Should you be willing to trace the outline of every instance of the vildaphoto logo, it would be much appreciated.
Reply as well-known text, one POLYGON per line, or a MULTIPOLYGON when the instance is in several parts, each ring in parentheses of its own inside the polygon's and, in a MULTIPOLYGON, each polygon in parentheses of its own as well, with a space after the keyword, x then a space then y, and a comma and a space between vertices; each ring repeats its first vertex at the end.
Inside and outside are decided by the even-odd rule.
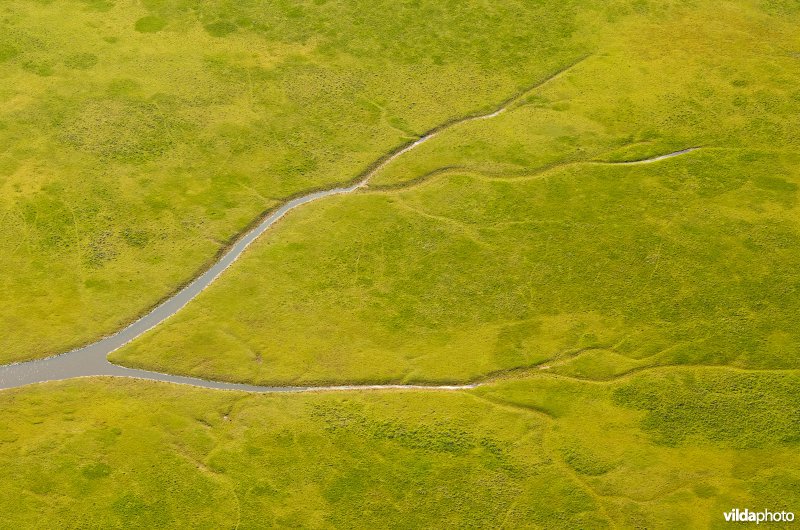
POLYGON ((723 514, 726 522, 754 522, 757 524, 764 522, 790 522, 794 521, 794 513, 785 511, 777 512, 772 512, 765 510, 759 512, 751 511, 748 509, 741 510, 737 508, 723 514))

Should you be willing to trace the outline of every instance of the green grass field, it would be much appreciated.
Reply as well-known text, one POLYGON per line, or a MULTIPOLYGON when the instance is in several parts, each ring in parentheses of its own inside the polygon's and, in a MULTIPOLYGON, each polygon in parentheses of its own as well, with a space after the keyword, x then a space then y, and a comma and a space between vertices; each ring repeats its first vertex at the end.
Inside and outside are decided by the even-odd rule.
POLYGON ((256 395, 123 379, 81 379, 0 391, 0 526, 20 528, 382 528, 726 528, 722 513, 736 508, 800 511, 800 206, 800 5, 781 0, 693 1, 377 1, 8 0, 0 9, 0 363, 54 354, 116 330, 193 277, 246 226, 290 196, 354 180, 379 158, 443 122, 492 109, 521 93, 504 114, 451 127, 385 166, 363 190, 300 207, 271 229, 210 287, 176 316, 110 356, 115 363, 165 372, 257 384, 483 383, 470 391, 365 391, 256 395), (622 164, 694 147, 693 152, 651 163, 622 164))
POLYGON ((140 382, 107 380, 55 383, 0 393, 2 511, 5 525, 49 527, 158 528, 370 527, 629 528, 725 528, 721 513, 735 506, 769 507, 772 511, 794 508, 800 500, 800 462, 797 449, 798 372, 749 372, 719 369, 656 370, 602 384, 544 375, 505 380, 470 392, 386 392, 260 396, 140 382))
POLYGON ((0 361, 10 361, 57 353, 118 329, 194 276, 238 232, 285 197, 351 180, 385 152, 438 123, 486 106, 582 52, 586 45, 572 38, 575 18, 555 2, 529 6, 518 4, 453 12, 437 2, 424 7, 388 2, 148 2, 80 1, 13 1, 4 3, 0 17, 0 215, 4 229, 0 238, 0 260, 7 271, 0 284, 0 361), (490 15, 497 33, 490 38, 474 38, 490 15))

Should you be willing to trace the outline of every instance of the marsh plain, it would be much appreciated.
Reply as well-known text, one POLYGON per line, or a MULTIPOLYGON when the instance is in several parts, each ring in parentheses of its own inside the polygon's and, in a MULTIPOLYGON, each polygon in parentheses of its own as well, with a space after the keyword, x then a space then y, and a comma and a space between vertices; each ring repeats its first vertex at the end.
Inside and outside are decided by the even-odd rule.
POLYGON ((0 11, 0 362, 11 363, 57 355, 116 333, 210 269, 245 233, 290 200, 320 190, 363 185, 295 208, 258 236, 226 270, 181 309, 109 355, 120 367, 248 385, 348 387, 290 394, 225 391, 121 377, 94 377, 37 383, 0 392, 0 522, 12 528, 292 527, 721 528, 731 507, 799 511, 800 400, 800 209, 800 7, 789 1, 406 1, 8 0, 0 11))

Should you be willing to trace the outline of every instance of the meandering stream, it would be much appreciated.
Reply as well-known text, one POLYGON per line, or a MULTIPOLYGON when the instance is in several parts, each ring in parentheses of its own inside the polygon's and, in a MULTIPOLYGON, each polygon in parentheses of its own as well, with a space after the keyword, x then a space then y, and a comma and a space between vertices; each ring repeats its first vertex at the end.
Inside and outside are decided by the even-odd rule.
MULTIPOLYGON (((552 80, 567 70, 571 65, 504 102, 494 111, 484 114, 468 116, 439 126, 429 131, 414 141, 398 149, 376 162, 352 185, 315 192, 290 200, 269 214, 255 227, 240 238, 207 270, 178 292, 141 318, 115 333, 88 345, 66 353, 43 359, 0 366, 0 389, 14 388, 35 383, 91 376, 111 376, 128 377, 196 386, 205 388, 254 392, 290 392, 340 390, 415 389, 457 390, 471 388, 477 385, 364 385, 272 387, 214 381, 123 367, 109 362, 107 358, 109 354, 163 322, 179 311, 206 288, 235 261, 241 256, 248 246, 291 210, 303 205, 326 197, 352 193, 366 185, 374 174, 398 157, 448 129, 472 121, 492 118, 501 114, 532 90, 552 80)), ((688 149, 652 158, 628 163, 646 163, 682 154, 693 150, 688 149)))
POLYGON ((330 196, 352 193, 365 185, 374 174, 398 157, 448 129, 470 121, 492 118, 503 113, 521 94, 489 113, 469 116, 437 127, 378 161, 353 185, 314 192, 288 201, 266 217, 254 228, 240 238, 207 270, 178 292, 141 318, 119 331, 98 341, 66 353, 43 359, 0 366, 0 389, 14 388, 34 383, 92 376, 120 376, 191 385, 206 388, 260 392, 289 392, 293 391, 398 388, 427 388, 449 390, 470 388, 474 385, 440 386, 380 385, 313 387, 272 387, 213 381, 129 368, 113 364, 106 359, 108 355, 161 323, 176 313, 205 289, 226 269, 241 256, 248 246, 291 210, 308 203, 330 196))

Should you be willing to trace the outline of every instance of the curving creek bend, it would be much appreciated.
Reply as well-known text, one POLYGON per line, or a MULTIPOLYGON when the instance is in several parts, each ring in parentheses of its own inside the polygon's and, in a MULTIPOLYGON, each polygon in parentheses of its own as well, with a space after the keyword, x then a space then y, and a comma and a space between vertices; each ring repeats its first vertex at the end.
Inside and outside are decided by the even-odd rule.
POLYGON ((65 353, 43 359, 0 366, 0 389, 8 389, 35 383, 93 376, 111 376, 128 377, 196 386, 205 388, 254 392, 290 392, 363 389, 427 389, 454 390, 471 388, 476 385, 355 385, 333 386, 290 386, 272 387, 215 381, 129 368, 108 362, 108 355, 161 323, 179 311, 207 287, 237 259, 241 256, 248 246, 291 210, 303 205, 326 197, 351 193, 366 185, 374 174, 391 161, 447 129, 469 121, 491 118, 503 113, 516 97, 491 113, 467 117, 433 129, 414 141, 396 150, 376 163, 354 185, 313 192, 286 202, 267 216, 255 227, 240 238, 207 270, 178 292, 141 318, 115 333, 88 345, 65 353))
MULTIPOLYGON (((465 117, 437 127, 376 162, 355 184, 312 193, 290 200, 272 212, 255 227, 240 238, 209 268, 185 287, 141 318, 115 333, 88 345, 66 353, 43 359, 0 366, 0 389, 8 389, 43 382, 94 376, 118 376, 189 385, 204 388, 253 392, 292 392, 354 390, 405 389, 458 390, 472 388, 478 385, 397 385, 287 386, 276 387, 214 381, 129 368, 113 364, 106 359, 109 354, 163 322, 180 310, 207 287, 237 259, 241 256, 248 246, 291 210, 305 204, 333 195, 349 194, 365 186, 373 175, 394 159, 448 129, 470 121, 492 118, 499 115, 532 90, 552 80, 569 69, 571 65, 504 102, 493 112, 465 117)), ((688 149, 648 159, 627 163, 646 163, 683 154, 693 150, 688 149)))

